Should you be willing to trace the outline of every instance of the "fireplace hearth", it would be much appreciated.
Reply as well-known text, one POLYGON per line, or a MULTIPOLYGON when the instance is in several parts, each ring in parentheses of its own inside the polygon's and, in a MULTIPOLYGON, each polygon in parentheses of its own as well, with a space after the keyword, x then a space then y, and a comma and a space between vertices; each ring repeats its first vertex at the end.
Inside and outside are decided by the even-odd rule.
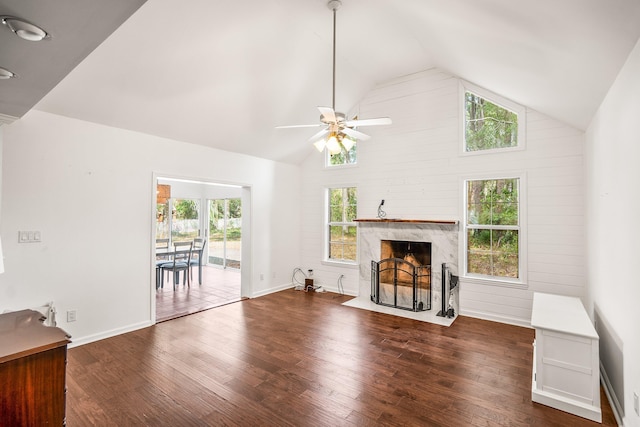
POLYGON ((416 312, 431 310, 431 243, 427 242, 397 241, 393 240, 381 240, 381 261, 371 261, 371 300, 377 304, 416 312))

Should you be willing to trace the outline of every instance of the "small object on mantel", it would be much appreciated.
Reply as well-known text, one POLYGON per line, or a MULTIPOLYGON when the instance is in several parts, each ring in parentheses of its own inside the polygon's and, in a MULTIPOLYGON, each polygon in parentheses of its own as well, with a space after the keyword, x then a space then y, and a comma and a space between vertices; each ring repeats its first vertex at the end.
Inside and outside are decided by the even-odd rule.
POLYGON ((429 223, 433 224, 454 225, 458 224, 458 220, 437 220, 415 219, 404 219, 382 218, 374 218, 370 219, 355 219, 354 222, 371 222, 384 223, 382 222, 391 223, 429 223))

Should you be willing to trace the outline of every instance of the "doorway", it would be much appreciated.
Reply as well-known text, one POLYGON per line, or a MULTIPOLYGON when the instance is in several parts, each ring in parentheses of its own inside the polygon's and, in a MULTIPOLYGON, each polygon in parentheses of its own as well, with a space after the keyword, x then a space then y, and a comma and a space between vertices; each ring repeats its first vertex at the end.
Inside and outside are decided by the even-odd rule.
POLYGON ((178 283, 174 285, 173 274, 165 270, 155 270, 163 275, 160 281, 156 283, 154 274, 153 312, 156 322, 167 320, 237 301, 250 294, 249 273, 247 269, 247 259, 243 260, 243 252, 249 257, 249 217, 241 212, 250 205, 250 187, 159 176, 154 176, 154 187, 158 196, 156 201, 152 255, 154 265, 160 258, 156 253, 156 239, 168 239, 170 247, 176 242, 205 240, 204 249, 200 252, 202 269, 195 263, 190 270, 191 286, 182 273, 178 277, 178 283))

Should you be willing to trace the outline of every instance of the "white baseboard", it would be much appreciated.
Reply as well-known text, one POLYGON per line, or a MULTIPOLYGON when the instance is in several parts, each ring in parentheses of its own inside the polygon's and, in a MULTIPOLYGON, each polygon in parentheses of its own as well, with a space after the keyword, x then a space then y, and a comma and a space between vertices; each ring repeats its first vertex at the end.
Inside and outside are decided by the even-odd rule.
POLYGON ((346 295, 356 297, 358 296, 358 293, 356 292, 345 291, 344 293, 340 292, 340 290, 336 287, 328 287, 324 285, 321 285, 322 288, 324 292, 331 292, 333 293, 346 295))
POLYGON ((622 417, 621 415, 622 413, 620 402, 619 402, 608 377, 604 368, 604 367, 600 361, 600 372, 601 382, 607 398, 611 407, 618 426, 623 426, 622 417))
POLYGON ((532 385, 532 401, 538 403, 566 412, 591 420, 598 423, 602 423, 602 415, 600 407, 585 404, 553 392, 549 392, 535 389, 535 384, 532 385))
POLYGON ((152 326, 155 322, 147 321, 136 323, 125 327, 114 329, 96 334, 78 338, 77 339, 72 337, 72 341, 68 346, 68 348, 72 348, 93 342, 112 337, 137 330, 152 326))
POLYGON ((492 321, 524 327, 531 328, 530 319, 523 319, 514 317, 504 316, 489 313, 470 310, 463 310, 461 308, 459 314, 464 316, 476 318, 484 320, 492 321))
POLYGON ((286 283, 281 285, 259 291, 253 293, 251 298, 255 298, 267 295, 273 293, 292 288, 295 286, 291 283, 286 283))

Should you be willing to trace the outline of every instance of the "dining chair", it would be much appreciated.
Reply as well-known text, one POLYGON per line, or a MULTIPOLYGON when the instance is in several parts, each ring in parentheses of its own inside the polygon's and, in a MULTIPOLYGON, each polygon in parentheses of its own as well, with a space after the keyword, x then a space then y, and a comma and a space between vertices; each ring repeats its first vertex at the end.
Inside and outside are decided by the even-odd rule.
POLYGON ((183 284, 187 284, 190 288, 190 278, 189 273, 193 244, 190 240, 189 242, 174 242, 173 260, 167 261, 161 265, 161 287, 163 287, 164 277, 164 271, 171 272, 173 273, 173 289, 175 290, 176 286, 179 282, 179 275, 180 271, 183 271, 183 284))
POLYGON ((156 241, 156 247, 155 245, 156 253, 156 289, 160 288, 163 284, 162 275, 162 270, 161 266, 166 263, 171 259, 170 255, 160 253, 158 254, 159 251, 169 252, 169 247, 170 239, 166 238, 157 238, 156 241))
MULTIPOLYGON (((193 245, 192 257, 190 263, 191 267, 198 265, 198 279, 200 286, 202 283, 202 261, 203 253, 206 243, 206 239, 202 238, 195 238, 193 245)), ((190 268, 191 279, 193 282, 193 270, 194 269, 190 268)))
POLYGON ((156 249, 168 249, 170 239, 166 238, 157 238, 156 241, 156 249))

